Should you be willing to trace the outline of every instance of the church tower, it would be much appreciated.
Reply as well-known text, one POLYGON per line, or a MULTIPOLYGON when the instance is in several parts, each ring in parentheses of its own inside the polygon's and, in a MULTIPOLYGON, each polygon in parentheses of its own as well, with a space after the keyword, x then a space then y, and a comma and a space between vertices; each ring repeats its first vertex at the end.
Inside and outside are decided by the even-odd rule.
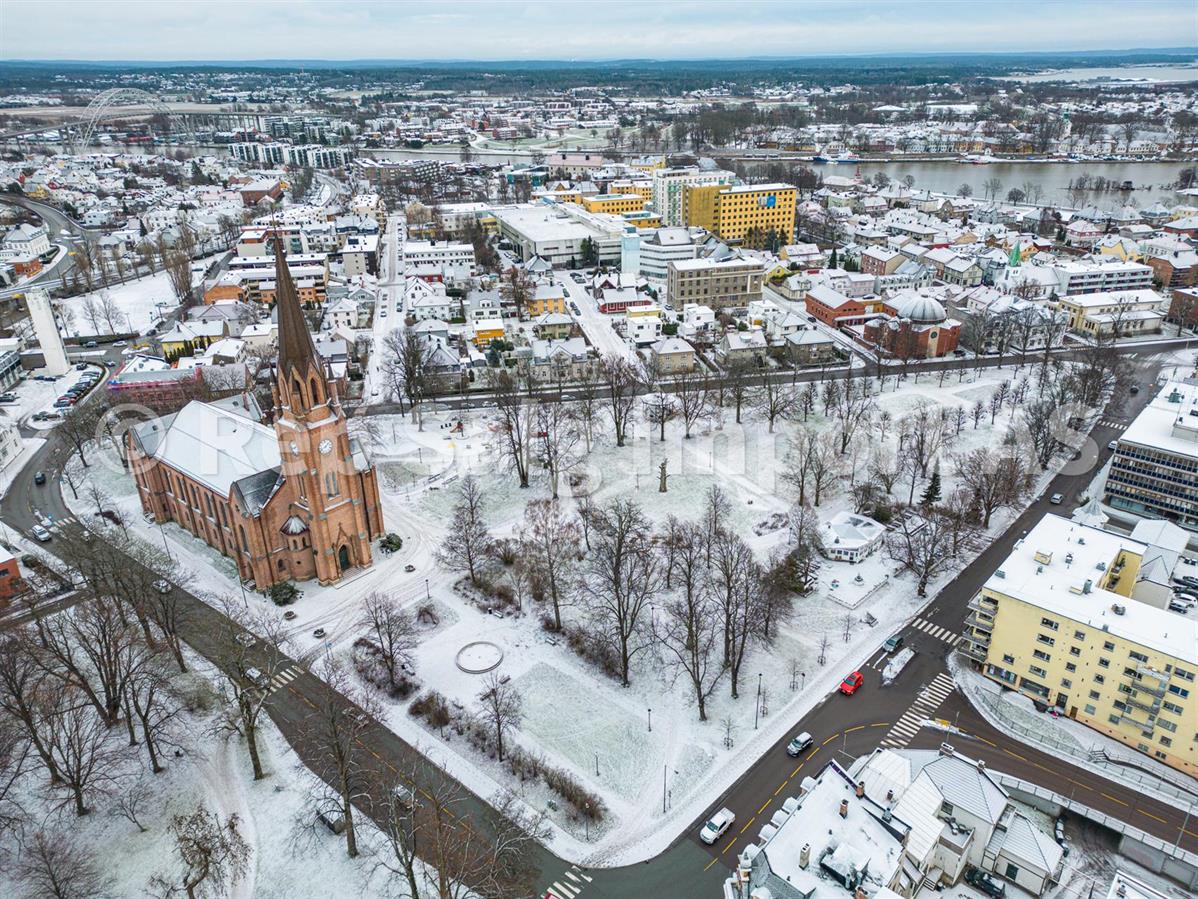
POLYGON ((345 416, 324 364, 313 343, 284 254, 281 240, 276 235, 275 246, 278 352, 274 384, 274 423, 290 507, 283 530, 300 569, 312 567, 312 574, 324 584, 338 579, 349 569, 372 564, 371 540, 384 533, 375 472, 364 453, 348 435, 345 416))

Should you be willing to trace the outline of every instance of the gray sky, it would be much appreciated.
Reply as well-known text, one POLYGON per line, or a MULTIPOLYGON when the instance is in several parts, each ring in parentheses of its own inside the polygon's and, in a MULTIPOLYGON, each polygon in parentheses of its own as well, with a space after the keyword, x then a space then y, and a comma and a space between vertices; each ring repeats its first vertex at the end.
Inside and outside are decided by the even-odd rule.
POLYGON ((119 60, 336 59, 503 59, 721 58, 822 55, 846 53, 1117 49, 1198 45, 1198 2, 1191 0, 938 0, 827 2, 600 0, 539 2, 508 0, 195 0, 0 0, 0 58, 119 60))

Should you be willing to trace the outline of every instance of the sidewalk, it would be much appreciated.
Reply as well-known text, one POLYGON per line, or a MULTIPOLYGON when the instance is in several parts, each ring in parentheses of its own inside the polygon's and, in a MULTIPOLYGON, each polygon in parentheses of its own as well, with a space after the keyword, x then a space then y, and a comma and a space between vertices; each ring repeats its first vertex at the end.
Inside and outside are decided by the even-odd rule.
POLYGON ((1009 734, 1018 741, 1058 755, 1067 756, 1071 762, 1098 775, 1152 795, 1168 803, 1198 804, 1198 781, 1157 761, 1130 751, 1121 743, 1075 721, 1037 712, 1029 699, 1015 692, 1005 691, 997 684, 968 667, 956 654, 949 656, 948 666, 959 689, 972 706, 996 729, 1009 734))

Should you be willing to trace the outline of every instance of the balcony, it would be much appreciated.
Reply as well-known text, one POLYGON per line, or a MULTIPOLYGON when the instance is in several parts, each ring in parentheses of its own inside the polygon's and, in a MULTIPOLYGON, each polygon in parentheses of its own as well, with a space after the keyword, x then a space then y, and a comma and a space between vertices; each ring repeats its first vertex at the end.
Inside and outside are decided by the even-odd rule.
POLYGON ((973 628, 984 632, 988 634, 992 633, 994 625, 994 619, 987 615, 976 613, 968 615, 964 623, 966 627, 973 628))
POLYGON ((979 593, 974 596, 967 604, 967 608, 973 611, 983 613, 992 616, 996 613, 998 606, 997 601, 984 595, 979 593))
POLYGON ((1153 717, 1160 711, 1161 705, 1160 701, 1147 701, 1137 696, 1125 694, 1123 698, 1126 704, 1134 707, 1147 713, 1153 717))
POLYGON ((988 654, 988 640, 981 640, 968 633, 964 633, 962 641, 958 645, 958 649, 966 656, 979 662, 984 662, 988 654))
POLYGON ((1141 678, 1152 678, 1164 686, 1170 680, 1171 674, 1152 667, 1144 663, 1140 663, 1136 665, 1136 671, 1141 678))
POLYGON ((1144 720, 1138 719, 1125 710, 1120 717, 1120 723, 1129 722, 1134 724, 1144 733, 1151 733, 1155 727, 1155 718, 1149 715, 1143 716, 1144 720))

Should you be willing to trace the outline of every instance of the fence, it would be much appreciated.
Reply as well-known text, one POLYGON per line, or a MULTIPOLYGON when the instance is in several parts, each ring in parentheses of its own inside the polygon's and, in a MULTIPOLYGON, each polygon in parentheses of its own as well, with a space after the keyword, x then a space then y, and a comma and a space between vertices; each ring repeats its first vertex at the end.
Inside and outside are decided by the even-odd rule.
POLYGON ((1149 772, 1142 769, 1140 759, 1130 755, 1125 756, 1098 749, 1090 750, 1075 741, 1059 739, 1051 733, 1052 728, 1033 729, 1020 722, 1000 697, 973 684, 968 674, 956 678, 959 687, 978 711, 995 727, 1013 735, 1022 742, 1039 746, 1048 751, 1073 757, 1082 765, 1110 779, 1148 789, 1171 799, 1191 803, 1198 801, 1198 784, 1184 775, 1164 772, 1149 772))

